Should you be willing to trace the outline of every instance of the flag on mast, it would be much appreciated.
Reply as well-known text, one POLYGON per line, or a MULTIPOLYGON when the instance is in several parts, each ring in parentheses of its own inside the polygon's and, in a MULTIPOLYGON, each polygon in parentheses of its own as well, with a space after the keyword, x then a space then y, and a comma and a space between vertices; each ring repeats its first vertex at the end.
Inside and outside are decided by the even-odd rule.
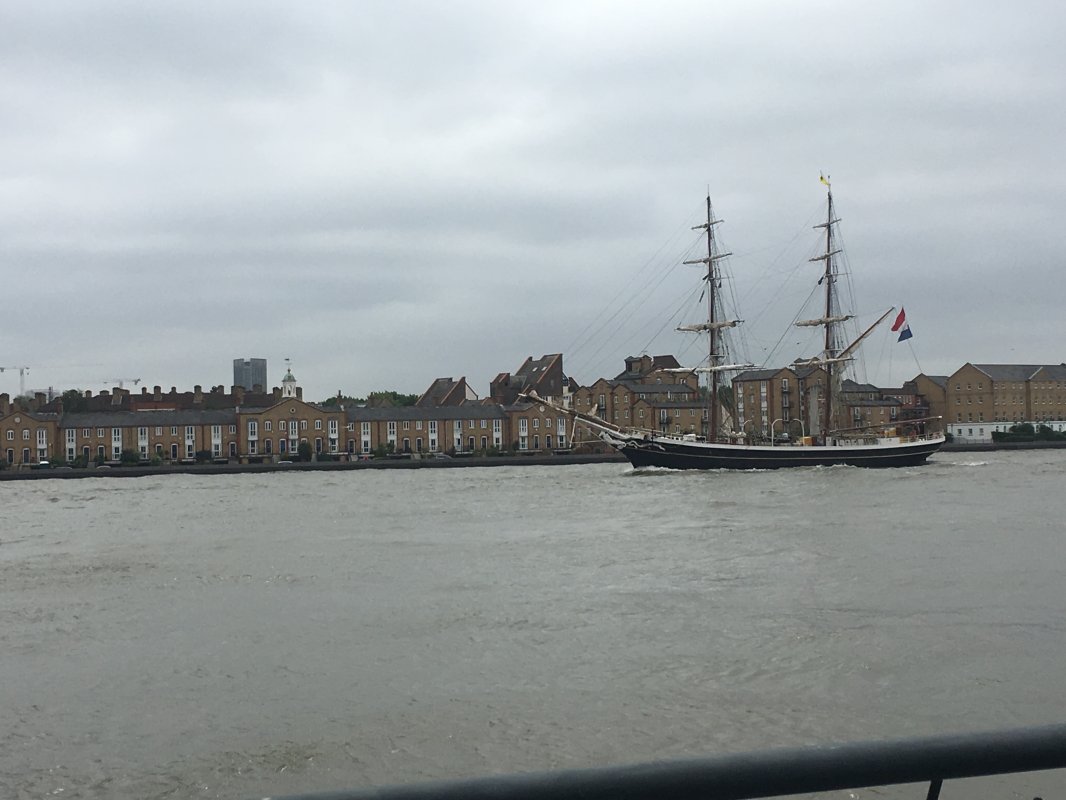
POLYGON ((891 328, 892 332, 899 332, 899 336, 897 342, 905 341, 913 336, 906 318, 905 309, 901 307, 901 309, 894 322, 891 328))

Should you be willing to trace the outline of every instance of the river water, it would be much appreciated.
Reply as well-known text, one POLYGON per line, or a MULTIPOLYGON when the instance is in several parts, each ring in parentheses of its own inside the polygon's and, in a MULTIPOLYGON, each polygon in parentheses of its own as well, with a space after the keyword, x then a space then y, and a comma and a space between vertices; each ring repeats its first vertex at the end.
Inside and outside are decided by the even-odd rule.
MULTIPOLYGON (((943 453, 922 468, 885 471, 839 468, 737 473, 636 472, 622 464, 27 481, 0 484, 0 796, 23 798, 251 797, 522 771, 583 767, 841 741, 947 733, 1066 722, 1066 539, 1066 451, 943 453)), ((945 785, 943 798, 1063 796, 1066 775, 1048 774, 945 785)), ((924 797, 924 788, 842 792, 843 797, 924 797)))

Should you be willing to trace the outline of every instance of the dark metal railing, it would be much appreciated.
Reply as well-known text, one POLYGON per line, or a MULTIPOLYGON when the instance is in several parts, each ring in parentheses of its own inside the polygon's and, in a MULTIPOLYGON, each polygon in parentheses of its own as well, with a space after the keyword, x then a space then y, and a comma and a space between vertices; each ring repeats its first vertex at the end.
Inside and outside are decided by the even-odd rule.
POLYGON ((762 751, 717 757, 556 772, 496 776, 446 782, 302 795, 302 800, 538 800, 586 799, 590 800, 737 800, 914 783, 929 784, 927 800, 936 800, 944 780, 1066 768, 1066 725, 1014 730, 762 751))

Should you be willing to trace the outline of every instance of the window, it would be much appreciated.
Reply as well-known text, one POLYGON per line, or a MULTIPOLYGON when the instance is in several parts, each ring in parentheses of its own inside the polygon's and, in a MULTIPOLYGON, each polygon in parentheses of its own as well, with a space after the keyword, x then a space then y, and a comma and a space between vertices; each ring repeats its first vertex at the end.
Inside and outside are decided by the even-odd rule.
POLYGON ((305 418, 304 420, 300 420, 300 425, 299 423, 300 430, 306 430, 307 428, 307 421, 305 418))
POLYGON ((403 422, 402 429, 406 431, 410 429, 410 421, 406 420, 403 422))
POLYGON ((22 432, 22 438, 24 441, 28 441, 30 437, 29 434, 29 430, 27 429, 23 429, 22 432))
MULTIPOLYGON (((174 436, 178 434, 178 430, 177 426, 171 426, 170 431, 170 435, 174 436)), ((98 429, 97 435, 100 436, 102 435, 102 430, 98 429)))
POLYGON ((232 423, 229 427, 229 433, 232 434, 236 434, 236 425, 232 423))
MULTIPOLYGON (((96 436, 98 437, 102 437, 105 435, 105 431, 103 427, 98 427, 96 430, 96 436)), ((177 432, 173 430, 172 430, 172 432, 177 432)))
POLYGON ((264 429, 267 433, 272 431, 272 421, 267 419, 264 423, 264 429))
POLYGON ((315 430, 322 430, 323 426, 322 425, 322 420, 320 419, 316 419, 315 422, 315 430))
POLYGON ((83 438, 89 438, 91 435, 91 429, 89 428, 83 428, 82 433, 83 438))
POLYGON ((14 431, 10 429, 6 431, 6 439, 9 441, 13 441, 15 437, 14 436, 14 431))
POLYGON ((155 435, 157 436, 161 436, 162 434, 162 427, 158 425, 155 429, 155 435))
MULTIPOLYGON (((421 431, 423 428, 423 422, 422 420, 418 420, 417 422, 416 420, 416 430, 421 431)), ((419 452, 421 450, 420 446, 416 448, 419 452)), ((416 440, 419 442, 422 440, 416 440)))

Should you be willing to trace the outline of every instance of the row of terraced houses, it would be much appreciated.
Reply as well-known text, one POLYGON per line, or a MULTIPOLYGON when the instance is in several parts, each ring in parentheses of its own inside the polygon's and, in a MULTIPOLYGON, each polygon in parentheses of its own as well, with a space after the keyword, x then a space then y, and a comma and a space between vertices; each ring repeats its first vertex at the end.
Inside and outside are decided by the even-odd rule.
MULTIPOLYGON (((501 373, 491 382, 488 397, 480 398, 464 379, 439 378, 409 407, 382 407, 306 402, 290 371, 273 391, 195 387, 192 392, 118 389, 85 395, 77 410, 64 409, 61 400, 0 396, 0 455, 7 466, 33 465, 42 461, 116 461, 130 451, 143 460, 182 462, 202 458, 246 462, 287 460, 304 444, 319 457, 356 458, 383 451, 416 455, 438 453, 545 453, 595 447, 565 416, 527 398, 528 392, 618 425, 668 433, 706 435, 707 408, 695 372, 683 370, 672 355, 627 357, 623 373, 582 387, 564 374, 562 354, 527 359, 515 373, 501 373)), ((1066 365, 967 364, 948 377, 920 374, 897 389, 845 381, 834 427, 896 426, 921 428, 940 417, 947 431, 962 441, 990 441, 992 432, 1023 422, 1047 425, 1058 432, 1066 429, 1066 365)), ((739 373, 722 402, 723 424, 757 439, 777 436, 818 435, 825 374, 821 369, 782 368, 739 373)))

